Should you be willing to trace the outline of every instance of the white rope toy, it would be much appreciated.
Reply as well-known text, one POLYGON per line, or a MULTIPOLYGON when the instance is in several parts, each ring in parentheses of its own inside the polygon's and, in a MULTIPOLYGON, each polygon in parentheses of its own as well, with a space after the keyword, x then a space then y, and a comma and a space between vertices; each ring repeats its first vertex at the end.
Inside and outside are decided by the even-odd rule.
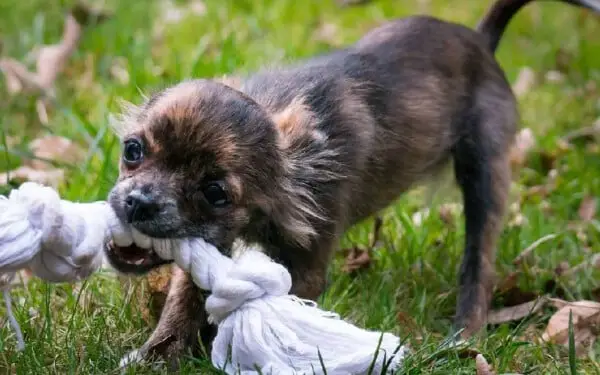
POLYGON ((334 313, 321 310, 313 303, 288 294, 291 287, 291 276, 285 267, 276 263, 256 248, 247 247, 236 260, 224 256, 217 249, 200 238, 178 239, 150 239, 123 225, 106 202, 76 203, 61 200, 55 190, 32 183, 25 183, 6 198, 0 200, 0 274, 13 272, 28 266, 36 276, 54 282, 77 280, 87 277, 102 265, 102 248, 112 239, 117 246, 128 246, 135 242, 139 247, 151 248, 163 259, 173 260, 181 268, 191 274, 196 285, 212 293, 205 302, 210 322, 219 326, 211 351, 213 365, 229 374, 258 374, 257 368, 263 374, 357 374, 392 372, 399 368, 408 350, 400 344, 400 339, 391 334, 364 330, 342 320, 334 313))

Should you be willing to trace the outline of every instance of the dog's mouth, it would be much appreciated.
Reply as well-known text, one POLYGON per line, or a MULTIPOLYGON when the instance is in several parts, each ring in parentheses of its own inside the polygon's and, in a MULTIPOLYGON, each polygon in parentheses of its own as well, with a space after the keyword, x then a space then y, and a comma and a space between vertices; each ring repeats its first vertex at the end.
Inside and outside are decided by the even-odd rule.
POLYGON ((173 262, 172 260, 164 260, 151 248, 143 248, 135 244, 135 243, 129 246, 118 246, 111 240, 106 246, 106 252, 107 258, 111 265, 119 271, 125 273, 143 274, 162 265, 169 264, 173 262))

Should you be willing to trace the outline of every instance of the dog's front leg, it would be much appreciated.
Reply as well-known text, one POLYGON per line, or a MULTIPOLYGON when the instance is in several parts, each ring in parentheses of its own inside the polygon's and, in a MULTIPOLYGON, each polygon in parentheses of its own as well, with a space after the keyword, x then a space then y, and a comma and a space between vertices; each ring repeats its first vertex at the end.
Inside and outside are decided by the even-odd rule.
POLYGON ((140 361, 159 359, 166 361, 169 370, 173 371, 179 367, 181 359, 187 355, 198 356, 201 351, 201 341, 206 350, 210 352, 210 343, 214 337, 216 327, 209 324, 207 320, 207 315, 204 308, 205 297, 201 290, 193 283, 191 276, 174 265, 169 291, 157 325, 149 339, 138 349, 128 354, 121 362, 121 366, 140 361))

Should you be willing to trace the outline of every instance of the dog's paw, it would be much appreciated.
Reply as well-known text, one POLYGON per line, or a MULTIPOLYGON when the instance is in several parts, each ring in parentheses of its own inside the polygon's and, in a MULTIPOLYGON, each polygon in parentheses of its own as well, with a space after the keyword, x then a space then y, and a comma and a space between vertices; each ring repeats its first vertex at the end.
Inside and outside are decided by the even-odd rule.
POLYGON ((119 363, 119 369, 124 369, 129 366, 133 364, 140 364, 144 363, 146 357, 144 353, 139 349, 134 350, 128 353, 123 357, 122 358, 119 363))
POLYGON ((153 371, 159 371, 165 362, 155 358, 151 358, 147 349, 142 348, 131 351, 124 356, 123 356, 119 363, 119 370, 124 373, 126 369, 130 366, 135 365, 150 365, 153 371))
POLYGON ((165 364, 170 371, 175 371, 179 368, 180 360, 186 355, 186 345, 181 341, 177 340, 174 335, 168 335, 159 339, 152 338, 138 349, 130 351, 120 360, 119 369, 123 370, 130 366, 137 364, 142 365, 150 365, 155 370, 162 368, 165 364))

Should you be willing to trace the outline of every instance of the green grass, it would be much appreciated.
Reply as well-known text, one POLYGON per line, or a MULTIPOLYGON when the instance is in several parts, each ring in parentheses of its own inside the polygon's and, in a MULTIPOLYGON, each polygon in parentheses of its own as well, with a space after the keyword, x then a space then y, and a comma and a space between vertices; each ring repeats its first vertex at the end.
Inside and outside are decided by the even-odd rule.
MULTIPOLYGON (((89 151, 85 162, 70 169, 68 180, 59 190, 66 199, 86 201, 105 198, 117 174, 118 144, 108 129, 109 114, 117 112, 119 99, 140 102, 140 91, 149 92, 188 77, 209 77, 234 72, 247 72, 267 64, 290 61, 331 50, 333 44, 352 44, 365 30, 391 18, 423 13, 474 26, 491 1, 376 1, 364 6, 340 9, 334 1, 232 0, 206 0, 207 15, 189 15, 179 23, 166 26, 162 39, 153 38, 152 28, 162 18, 156 1, 107 1, 103 4, 116 15, 108 22, 87 30, 67 69, 58 82, 58 106, 51 110, 48 126, 40 126, 32 99, 8 96, 0 78, 0 171, 20 165, 27 142, 37 135, 50 133, 69 137, 89 151), (119 62, 129 73, 129 83, 120 83, 111 74, 111 66, 119 62), (324 41, 316 37, 321 24, 335 25, 336 34, 324 41), (8 149, 4 146, 6 137, 20 141, 8 149)), ((519 100, 523 127, 530 127, 538 137, 536 151, 515 179, 513 197, 527 221, 522 225, 505 227, 499 245, 497 267, 500 279, 516 269, 511 262, 527 245, 552 232, 558 237, 539 245, 518 281, 521 288, 538 293, 561 261, 574 265, 590 257, 600 243, 600 222, 580 223, 577 212, 583 196, 600 194, 600 149, 597 144, 577 144, 557 156, 554 167, 558 172, 553 190, 546 196, 523 194, 528 188, 549 182, 542 155, 557 151, 557 141, 565 134, 593 123, 600 115, 600 17, 584 16, 582 11, 556 2, 541 2, 524 9, 510 24, 498 52, 498 59, 513 83, 522 67, 529 66, 541 76, 537 84, 519 100), (543 80, 546 71, 560 69, 565 77, 559 84, 543 80), (576 231, 568 223, 579 223, 576 231)), ((407 340, 415 350, 401 373, 474 374, 475 361, 440 347, 450 327, 456 296, 456 275, 462 252, 463 228, 458 215, 453 226, 446 225, 437 215, 430 215, 418 226, 411 218, 424 204, 422 190, 405 196, 383 214, 384 228, 370 268, 352 277, 341 272, 342 255, 331 269, 332 284, 320 303, 363 327, 394 332, 407 340)), ((121 356, 142 344, 151 331, 131 306, 130 296, 112 276, 98 273, 80 285, 51 285, 35 280, 15 293, 14 311, 24 330, 28 348, 22 353, 15 352, 14 336, 6 324, 0 325, 0 368, 3 373, 30 374, 113 374, 121 356)), ((594 361, 600 354, 600 344, 591 348, 589 356, 570 362, 569 349, 524 339, 536 331, 539 337, 553 309, 545 309, 542 314, 517 324, 494 326, 473 344, 499 372, 563 374, 575 366, 577 373, 600 374, 600 366, 594 361)), ((3 54, 20 59, 36 44, 57 42, 69 1, 7 0, 0 2, 0 38, 3 54)), ((589 299, 600 283, 599 270, 586 269, 571 278, 557 280, 569 299, 589 299)), ((372 225, 371 220, 348 232, 341 247, 367 243, 372 225)), ((216 373, 205 359, 188 359, 181 373, 216 373)), ((439 204, 459 197, 453 189, 429 204, 434 214, 439 204)), ((139 366, 129 373, 166 372, 139 366)))

